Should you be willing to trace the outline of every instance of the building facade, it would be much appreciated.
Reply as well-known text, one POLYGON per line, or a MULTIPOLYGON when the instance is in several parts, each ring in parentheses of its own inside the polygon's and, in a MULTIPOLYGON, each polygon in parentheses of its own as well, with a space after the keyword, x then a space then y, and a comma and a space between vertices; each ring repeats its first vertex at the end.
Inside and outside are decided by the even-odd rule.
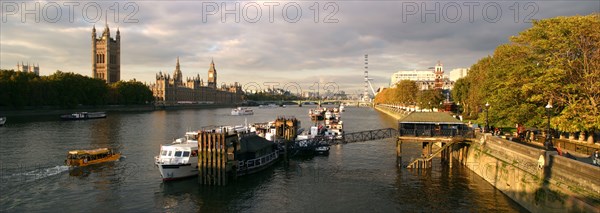
POLYGON ((22 61, 21 64, 18 64, 17 62, 17 71, 22 72, 26 72, 33 73, 39 76, 39 64, 37 65, 29 65, 29 63, 28 63, 25 65, 22 61))
POLYGON ((420 81, 434 81, 435 79, 435 73, 429 70, 413 70, 409 71, 399 71, 393 74, 392 73, 391 79, 390 86, 394 86, 397 83, 403 80, 420 81))
POLYGON ((206 85, 203 79, 201 79, 199 74, 193 78, 188 78, 184 81, 178 57, 176 66, 172 76, 168 74, 160 72, 156 75, 156 82, 149 86, 152 91, 157 103, 162 104, 237 104, 241 102, 243 93, 241 85, 236 82, 236 83, 229 85, 224 84, 220 86, 217 85, 217 71, 215 67, 214 61, 211 61, 210 67, 208 71, 208 77, 206 85))
POLYGON ((92 34, 92 77, 102 79, 106 81, 106 83, 112 83, 120 81, 120 32, 118 28, 114 39, 110 37, 110 31, 107 23, 101 37, 97 38, 95 26, 93 27, 92 34))
POLYGON ((399 71, 391 75, 391 79, 390 86, 393 87, 399 82, 403 80, 410 80, 415 82, 420 90, 439 89, 447 90, 453 88, 454 82, 444 76, 444 71, 442 62, 438 62, 432 70, 421 70, 403 71, 399 71))
POLYGON ((449 79, 452 81, 457 81, 459 79, 466 77, 468 73, 469 69, 467 68, 456 68, 451 71, 450 72, 449 79))

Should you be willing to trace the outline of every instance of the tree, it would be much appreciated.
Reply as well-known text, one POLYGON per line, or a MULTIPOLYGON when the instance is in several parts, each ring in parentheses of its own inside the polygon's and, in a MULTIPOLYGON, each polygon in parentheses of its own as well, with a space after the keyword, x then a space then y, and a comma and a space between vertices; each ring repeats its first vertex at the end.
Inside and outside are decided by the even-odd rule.
POLYGON ((418 85, 417 87, 416 82, 409 80, 402 80, 396 84, 395 92, 396 102, 399 103, 407 105, 408 104, 416 103, 417 99, 418 85))
POLYGON ((114 83, 109 86, 110 90, 107 96, 108 96, 109 102, 113 104, 123 104, 127 105, 134 104, 143 104, 153 101, 153 96, 152 91, 146 86, 140 82, 134 81, 119 81, 114 83))
MULTIPOLYGON (((481 114, 483 105, 487 102, 491 103, 490 112, 490 124, 495 125, 513 125, 518 122, 530 126, 545 127, 546 114, 544 107, 549 100, 554 104, 553 112, 557 115, 552 118, 552 126, 560 131, 573 132, 583 131, 592 132, 600 129, 600 34, 600 13, 586 16, 560 17, 535 21, 532 27, 511 38, 511 42, 497 47, 493 55, 480 59, 476 64, 472 65, 467 77, 458 81, 452 96, 464 105, 465 113, 469 115, 476 115, 481 114)), ((479 116, 481 122, 483 116, 479 116)))
POLYGON ((441 90, 437 90, 433 89, 431 90, 423 90, 418 92, 417 99, 418 102, 420 107, 424 109, 429 109, 433 110, 433 108, 439 107, 441 102, 444 100, 441 90))

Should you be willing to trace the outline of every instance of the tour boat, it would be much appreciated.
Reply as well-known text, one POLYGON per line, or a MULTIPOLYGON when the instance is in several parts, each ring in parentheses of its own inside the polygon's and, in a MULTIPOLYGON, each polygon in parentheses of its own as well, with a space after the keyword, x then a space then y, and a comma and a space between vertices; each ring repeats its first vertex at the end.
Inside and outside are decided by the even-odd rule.
POLYGON ((91 119, 106 118, 106 113, 104 112, 79 112, 75 113, 62 115, 59 117, 64 120, 82 120, 91 119))
POLYGON ((3 126, 5 123, 7 119, 5 118, 7 117, 0 117, 0 126, 3 126))
POLYGON ((253 115, 254 113, 252 109, 244 107, 239 107, 231 110, 231 115, 253 115))
POLYGON ((270 104, 266 105, 259 105, 259 108, 278 108, 279 106, 275 104, 270 104))
POLYGON ((100 149, 84 150, 73 150, 68 152, 67 156, 66 165, 72 167, 81 166, 85 166, 89 165, 94 164, 118 160, 121 156, 121 154, 117 153, 113 150, 108 148, 98 148, 100 149))
POLYGON ((179 179, 198 175, 198 132, 187 132, 184 138, 177 139, 170 144, 162 145, 158 156, 155 156, 155 164, 158 168, 162 178, 165 181, 179 179))

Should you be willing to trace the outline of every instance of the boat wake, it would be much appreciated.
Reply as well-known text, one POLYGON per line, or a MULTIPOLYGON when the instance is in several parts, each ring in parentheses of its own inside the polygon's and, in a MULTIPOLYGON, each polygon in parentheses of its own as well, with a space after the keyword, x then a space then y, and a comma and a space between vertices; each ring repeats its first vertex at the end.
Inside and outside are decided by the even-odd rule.
POLYGON ((49 177, 60 174, 61 173, 69 170, 69 166, 61 165, 63 166, 57 166, 46 168, 41 168, 35 169, 31 171, 25 172, 19 172, 12 174, 2 174, 2 182, 10 181, 25 182, 30 182, 49 177))

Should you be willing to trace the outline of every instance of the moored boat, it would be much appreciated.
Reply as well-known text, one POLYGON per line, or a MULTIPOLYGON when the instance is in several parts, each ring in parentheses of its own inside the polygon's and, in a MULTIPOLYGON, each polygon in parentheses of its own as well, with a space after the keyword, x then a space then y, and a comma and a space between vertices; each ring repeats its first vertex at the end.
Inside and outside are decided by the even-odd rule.
POLYGON ((258 172, 267 168, 275 163, 279 159, 280 155, 278 145, 259 136, 252 132, 251 133, 239 134, 238 138, 241 149, 235 153, 235 157, 234 159, 237 163, 234 168, 236 169, 235 174, 237 176, 242 176, 258 172))
POLYGON ((252 109, 244 107, 239 107, 231 110, 231 115, 239 116, 237 115, 252 115, 254 114, 252 109))
POLYGON ((66 165, 72 167, 81 166, 85 166, 89 165, 94 164, 118 160, 121 156, 121 154, 114 151, 114 150, 107 148, 98 148, 100 149, 84 150, 72 150, 68 152, 67 156, 66 165))
POLYGON ((155 157, 155 164, 159 169, 163 181, 175 180, 198 175, 203 176, 199 171, 206 171, 214 169, 214 165, 223 164, 230 176, 240 176, 254 173, 264 169, 273 164, 279 157, 279 149, 277 144, 258 136, 255 132, 251 132, 249 126, 222 126, 191 132, 187 132, 185 138, 181 138, 176 140, 171 144, 161 146, 160 155, 155 157), (214 157, 225 153, 225 158, 218 158, 214 157), (200 160, 198 156, 206 156, 200 160), (220 143, 224 145, 215 145, 220 143), (222 152, 219 153, 220 148, 222 152))
POLYGON ((318 146, 315 148, 315 152, 320 155, 327 155, 329 154, 330 146, 328 145, 320 145, 322 146, 318 146))
POLYGON ((0 117, 0 126, 2 126, 6 123, 7 119, 6 117, 0 117))
POLYGON ((162 145, 158 156, 155 156, 155 164, 158 168, 162 178, 164 181, 179 179, 198 175, 198 132, 187 132, 184 138, 176 139, 172 144, 162 145))
POLYGON ((61 115, 60 118, 64 120, 80 120, 93 119, 106 118, 106 112, 76 112, 76 113, 61 115))

